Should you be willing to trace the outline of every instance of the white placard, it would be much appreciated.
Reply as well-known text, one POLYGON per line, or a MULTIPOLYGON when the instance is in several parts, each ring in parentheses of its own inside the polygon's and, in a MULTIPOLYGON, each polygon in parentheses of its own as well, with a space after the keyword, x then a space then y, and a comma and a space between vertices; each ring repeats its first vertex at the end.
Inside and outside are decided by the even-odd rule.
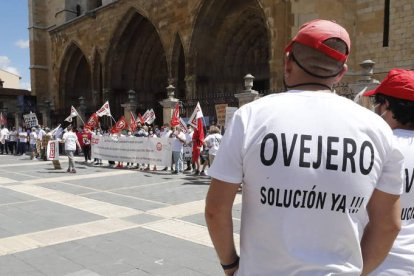
POLYGON ((235 112, 238 108, 236 107, 226 107, 225 123, 225 127, 226 129, 228 125, 233 117, 235 112))
POLYGON ((36 114, 37 113, 30 113, 28 114, 24 114, 23 116, 26 126, 27 127, 29 128, 34 127, 38 125, 38 120, 36 114))

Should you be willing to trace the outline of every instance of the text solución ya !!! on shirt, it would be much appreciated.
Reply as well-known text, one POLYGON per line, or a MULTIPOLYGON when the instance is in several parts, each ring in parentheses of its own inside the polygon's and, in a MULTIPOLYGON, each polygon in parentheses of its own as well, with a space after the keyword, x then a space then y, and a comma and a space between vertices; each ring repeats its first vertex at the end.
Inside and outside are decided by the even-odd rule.
MULTIPOLYGON (((371 172, 374 164, 374 147, 370 141, 366 140, 357 143, 353 138, 343 138, 332 136, 324 137, 320 135, 316 137, 305 134, 294 134, 290 136, 289 141, 285 133, 280 133, 280 139, 273 133, 268 133, 262 140, 260 148, 260 159, 262 164, 266 166, 271 166, 276 162, 281 162, 285 166, 297 166, 300 168, 323 169, 337 171, 356 173, 367 175, 371 172), (293 160, 297 160, 298 164, 291 164, 293 160), (282 154, 278 161, 278 157, 279 152, 282 154), (294 154, 298 154, 297 158, 293 158, 294 154)), ((266 187, 262 186, 260 189, 260 202, 265 205, 269 205, 284 208, 326 209, 335 212, 348 213, 358 213, 359 209, 366 200, 363 196, 354 196, 343 194, 318 191, 314 185, 311 190, 286 189, 282 189, 274 187, 266 187)))

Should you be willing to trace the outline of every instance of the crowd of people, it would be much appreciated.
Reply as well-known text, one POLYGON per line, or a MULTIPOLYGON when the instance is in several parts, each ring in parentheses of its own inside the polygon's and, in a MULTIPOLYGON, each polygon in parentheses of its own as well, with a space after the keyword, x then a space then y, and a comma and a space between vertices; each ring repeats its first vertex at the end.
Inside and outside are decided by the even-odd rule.
MULTIPOLYGON (((81 127, 76 129, 71 124, 62 131, 57 131, 51 134, 51 129, 40 125, 30 128, 20 128, 18 131, 14 126, 10 131, 6 126, 2 126, 0 132, 0 154, 22 155, 28 154, 31 159, 46 160, 46 154, 47 144, 50 139, 58 139, 61 143, 59 149, 61 155, 66 154, 69 159, 69 166, 67 172, 76 173, 74 160, 74 156, 78 156, 83 155, 85 164, 89 163, 96 166, 103 166, 102 160, 95 158, 91 161, 92 135, 104 135, 127 136, 155 138, 172 138, 172 161, 171 166, 158 169, 165 171, 170 170, 172 174, 179 174, 185 172, 195 175, 206 176, 207 167, 211 166, 215 155, 219 147, 221 139, 220 128, 214 124, 210 126, 208 134, 200 145, 193 147, 193 129, 191 125, 188 125, 185 133, 180 126, 176 126, 172 127, 167 123, 160 127, 157 125, 153 126, 145 125, 139 123, 135 131, 127 130, 120 133, 112 134, 108 131, 101 128, 97 128, 93 130, 81 127)), ((147 171, 152 170, 156 172, 157 168, 156 164, 136 164, 119 162, 108 160, 108 167, 131 169, 137 169, 147 171)))
POLYGON ((21 155, 28 153, 31 159, 39 159, 46 160, 46 149, 47 145, 45 137, 47 132, 50 132, 50 128, 39 125, 31 128, 21 127, 17 129, 13 126, 10 131, 6 126, 1 126, 0 133, 0 154, 21 155))

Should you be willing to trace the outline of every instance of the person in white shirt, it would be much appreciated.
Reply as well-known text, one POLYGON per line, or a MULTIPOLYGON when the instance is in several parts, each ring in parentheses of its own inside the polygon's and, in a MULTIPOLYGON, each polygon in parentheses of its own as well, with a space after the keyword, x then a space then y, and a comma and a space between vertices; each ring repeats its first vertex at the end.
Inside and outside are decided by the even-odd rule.
POLYGON ((224 136, 209 173, 212 179, 206 200, 205 216, 212 241, 226 275, 313 275, 366 275, 378 266, 388 253, 400 229, 400 195, 402 191, 402 176, 403 156, 395 144, 391 129, 381 118, 369 110, 332 92, 333 85, 339 82, 347 70, 346 61, 350 51, 350 39, 346 30, 335 22, 324 20, 313 20, 303 25, 286 48, 284 79, 288 92, 270 95, 244 105, 236 111, 224 136), (233 236, 232 217, 232 206, 239 187, 243 182, 243 189, 240 240, 240 258, 236 253, 233 236))
POLYGON ((18 136, 19 141, 18 146, 18 155, 23 155, 25 154, 27 150, 27 146, 28 136, 26 128, 23 127, 19 133, 18 136))
POLYGON ((9 137, 9 131, 6 126, 2 126, 0 132, 0 148, 1 154, 4 154, 4 151, 7 155, 8 154, 7 141, 8 143, 9 137))
MULTIPOLYGON (((165 123, 162 127, 161 125, 160 138, 170 138, 171 134, 172 134, 172 130, 170 128, 168 123, 165 123)), ((164 167, 163 170, 163 171, 167 171, 168 169, 168 167, 164 167)), ((171 163, 171 171, 173 171, 173 168, 171 163)), ((172 161, 173 163, 173 159, 172 157, 172 161)))
POLYGON ((184 150, 183 157, 183 158, 188 160, 186 162, 187 164, 187 168, 184 170, 186 171, 190 171, 193 169, 195 169, 195 165, 192 161, 192 147, 193 147, 192 143, 192 139, 194 131, 191 125, 189 123, 187 126, 187 132, 185 133, 186 137, 186 144, 185 142, 184 147, 183 152, 184 150))
POLYGON ((42 141, 43 141, 43 138, 46 134, 45 130, 43 129, 41 125, 38 125, 37 128, 37 136, 36 149, 38 158, 43 159, 45 154, 45 149, 44 149, 42 141))
POLYGON ((176 126, 174 131, 171 133, 170 138, 173 138, 172 147, 172 153, 173 161, 175 165, 175 170, 171 173, 173 174, 177 174, 183 172, 183 145, 186 141, 186 139, 185 134, 181 131, 181 127, 177 126, 176 126))
POLYGON ((401 197, 401 210, 400 215, 402 222, 402 227, 388 255, 384 261, 371 275, 414 275, 414 185, 413 187, 414 179, 414 71, 399 69, 392 69, 379 86, 375 89, 364 93, 365 96, 375 96, 375 112, 385 120, 393 130, 394 135, 399 146, 405 158, 404 163, 403 193, 401 197))
POLYGON ((18 133, 15 127, 13 127, 11 133, 10 131, 9 140, 9 150, 11 154, 17 155, 17 139, 18 133))
POLYGON ((37 141, 37 136, 36 129, 37 128, 33 127, 29 135, 29 139, 30 153, 30 159, 34 159, 36 155, 37 151, 36 149, 37 141))
POLYGON ((74 154, 78 146, 80 149, 81 147, 76 134, 73 132, 73 128, 70 124, 67 128, 67 132, 63 134, 62 141, 64 143, 65 147, 65 151, 68 157, 69 164, 68 167, 67 172, 76 173, 74 158, 74 154))
POLYGON ((220 133, 220 129, 216 126, 214 125, 210 127, 209 131, 209 135, 204 139, 204 143, 203 144, 206 149, 207 147, 208 153, 208 163, 206 160, 203 165, 202 170, 200 173, 201 176, 206 176, 205 169, 207 165, 208 164, 210 168, 214 160, 216 154, 219 148, 221 142, 222 136, 220 133))

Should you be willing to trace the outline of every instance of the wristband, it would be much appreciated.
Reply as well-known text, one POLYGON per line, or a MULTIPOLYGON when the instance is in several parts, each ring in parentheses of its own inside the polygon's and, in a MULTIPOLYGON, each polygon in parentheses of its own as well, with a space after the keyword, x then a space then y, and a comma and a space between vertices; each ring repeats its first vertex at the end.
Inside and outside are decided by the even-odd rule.
POLYGON ((238 255, 236 259, 233 263, 226 265, 221 264, 221 265, 223 269, 223 270, 227 270, 232 269, 238 266, 239 262, 239 258, 240 259, 238 255))

